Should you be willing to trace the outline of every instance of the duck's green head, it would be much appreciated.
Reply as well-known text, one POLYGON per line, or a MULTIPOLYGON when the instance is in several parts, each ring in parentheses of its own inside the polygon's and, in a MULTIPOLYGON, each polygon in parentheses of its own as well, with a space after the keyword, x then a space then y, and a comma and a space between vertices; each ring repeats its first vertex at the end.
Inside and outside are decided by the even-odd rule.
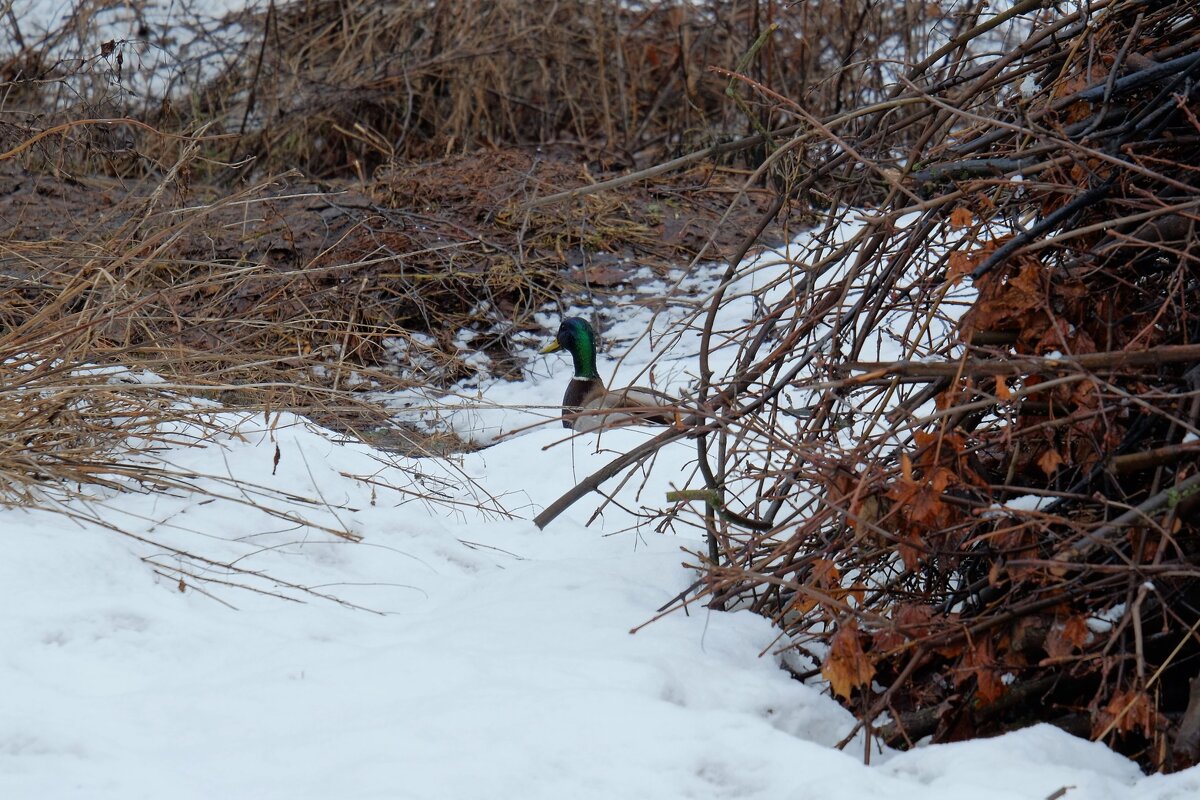
POLYGON ((566 319, 562 322, 555 339, 542 348, 540 352, 544 354, 564 349, 571 353, 574 363, 575 377, 589 379, 598 377, 596 366, 596 335, 594 329, 585 319, 575 317, 566 319))

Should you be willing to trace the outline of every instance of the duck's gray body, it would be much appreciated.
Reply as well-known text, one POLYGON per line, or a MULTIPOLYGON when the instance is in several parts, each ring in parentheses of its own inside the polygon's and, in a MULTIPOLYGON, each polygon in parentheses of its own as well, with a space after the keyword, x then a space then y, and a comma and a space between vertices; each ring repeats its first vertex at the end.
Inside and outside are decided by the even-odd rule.
POLYGON ((583 318, 570 318, 563 321, 555 339, 542 349, 542 354, 564 349, 572 354, 574 365, 574 374, 564 393, 562 422, 564 427, 580 431, 588 431, 640 422, 656 424, 671 424, 674 420, 674 399, 651 389, 632 387, 611 391, 606 389, 596 370, 596 337, 592 326, 583 318))

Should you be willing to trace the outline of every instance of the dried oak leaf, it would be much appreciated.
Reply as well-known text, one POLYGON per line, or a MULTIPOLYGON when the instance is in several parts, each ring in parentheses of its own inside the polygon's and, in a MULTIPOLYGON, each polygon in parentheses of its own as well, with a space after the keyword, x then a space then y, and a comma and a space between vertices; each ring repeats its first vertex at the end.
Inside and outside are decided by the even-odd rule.
POLYGON ((947 281, 952 286, 958 286, 966 276, 973 272, 976 267, 983 261, 983 257, 978 251, 972 252, 955 251, 949 255, 947 267, 947 281))
POLYGON ((1037 464, 1048 477, 1052 476, 1058 469, 1060 465, 1064 463, 1064 459, 1060 453, 1053 448, 1049 448, 1037 459, 1037 464))
POLYGON ((1069 657, 1076 651, 1081 649, 1087 644, 1089 637, 1089 631, 1084 616, 1076 614, 1063 621, 1056 621, 1051 627, 1046 637, 1045 644, 1048 660, 1061 659, 1069 657))
POLYGON ((953 210, 950 216, 950 225, 954 228, 966 228, 972 225, 974 221, 974 217, 971 211, 965 207, 961 206, 953 210))
POLYGON ((842 625, 831 640, 830 649, 821 667, 822 675, 829 681, 832 691, 839 696, 849 700, 853 688, 869 685, 876 672, 875 664, 862 648, 857 624, 851 621, 842 625))
POLYGON ((1140 732, 1147 736, 1152 734, 1158 717, 1151 699, 1148 694, 1127 689, 1116 692, 1105 707, 1099 711, 1093 721, 1093 735, 1099 735, 1110 728, 1121 733, 1140 732))
POLYGON ((961 683, 966 677, 974 677, 976 681, 976 697, 985 705, 991 705, 1007 691, 1001 675, 997 669, 993 641, 988 637, 978 638, 963 654, 962 665, 965 669, 960 673, 955 683, 961 683))

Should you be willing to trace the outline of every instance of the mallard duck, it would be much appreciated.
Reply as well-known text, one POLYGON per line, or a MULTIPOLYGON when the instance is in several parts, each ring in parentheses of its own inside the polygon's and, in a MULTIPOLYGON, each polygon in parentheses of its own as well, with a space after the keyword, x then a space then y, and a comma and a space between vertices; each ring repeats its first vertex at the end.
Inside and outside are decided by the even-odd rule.
POLYGON ((677 402, 668 396, 648 388, 633 387, 617 390, 607 390, 597 371, 596 333, 590 323, 581 318, 575 317, 563 320, 555 338, 540 350, 543 355, 564 349, 572 355, 574 366, 574 375, 568 385, 563 398, 563 427, 582 431, 587 431, 629 423, 634 421, 658 424, 670 424, 674 421, 677 402))

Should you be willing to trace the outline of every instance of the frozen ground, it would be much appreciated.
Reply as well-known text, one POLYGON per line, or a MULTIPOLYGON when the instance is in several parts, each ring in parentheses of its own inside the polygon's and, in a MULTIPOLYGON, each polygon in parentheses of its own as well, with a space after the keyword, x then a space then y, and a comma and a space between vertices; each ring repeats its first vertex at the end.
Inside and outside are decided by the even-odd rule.
MULTIPOLYGON (((680 564, 698 543, 689 531, 662 533, 637 526, 639 508, 659 506, 665 491, 688 476, 692 451, 684 445, 663 451, 646 481, 629 481, 589 526, 597 501, 580 503, 543 533, 528 520, 576 481, 649 435, 642 429, 565 439, 557 423, 518 431, 539 416, 513 406, 555 404, 568 371, 566 358, 532 362, 526 381, 479 385, 474 410, 458 401, 440 412, 460 426, 482 412, 495 445, 455 459, 400 460, 289 417, 220 415, 227 432, 202 446, 174 446, 149 457, 195 477, 196 491, 108 494, 64 502, 56 511, 1 511, 0 798, 57 798, 339 798, 656 798, 806 798, 1184 800, 1200 793, 1200 770, 1144 778, 1132 762, 1045 725, 987 741, 921 747, 906 754, 875 750, 864 766, 862 740, 836 751, 853 721, 818 685, 802 686, 778 666, 770 624, 748 613, 714 613, 698 608, 640 627, 694 578, 680 564)), ((649 313, 642 304, 613 304, 605 312, 609 329, 634 343, 621 367, 635 373, 650 358, 649 313)), ((691 273, 696 297, 716 273, 710 269, 691 273)), ((678 363, 687 364, 690 345, 680 339, 678 363)))

